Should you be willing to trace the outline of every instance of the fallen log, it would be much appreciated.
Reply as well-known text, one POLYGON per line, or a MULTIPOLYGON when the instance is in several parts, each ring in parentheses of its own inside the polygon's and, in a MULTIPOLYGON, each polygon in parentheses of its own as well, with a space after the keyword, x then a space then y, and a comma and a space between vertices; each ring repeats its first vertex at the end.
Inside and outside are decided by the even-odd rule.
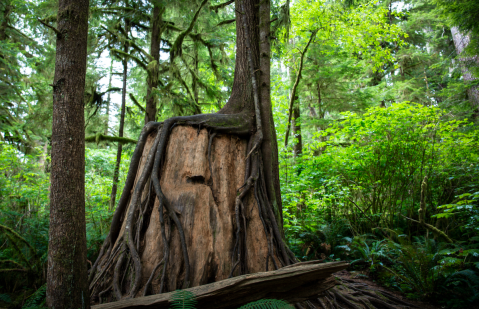
MULTIPOLYGON (((345 262, 329 262, 331 263, 305 264, 299 263, 293 266, 273 271, 243 275, 220 281, 187 289, 196 295, 197 309, 206 308, 224 309, 237 308, 244 304, 264 298, 281 299, 290 303, 294 303, 317 297, 318 294, 331 288, 336 285, 336 281, 331 274, 347 268, 349 264, 345 262)), ((149 308, 156 309, 169 308, 171 298, 174 292, 127 299, 110 303, 92 306, 95 309, 131 309, 138 308, 145 309, 149 308)))

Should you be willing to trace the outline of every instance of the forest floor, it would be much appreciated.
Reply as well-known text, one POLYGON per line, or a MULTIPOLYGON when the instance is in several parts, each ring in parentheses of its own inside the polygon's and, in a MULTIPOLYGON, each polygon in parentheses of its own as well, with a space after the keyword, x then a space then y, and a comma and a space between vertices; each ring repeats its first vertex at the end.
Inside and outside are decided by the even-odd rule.
POLYGON ((444 307, 432 304, 432 303, 414 300, 407 298, 404 294, 394 290, 389 289, 380 285, 376 282, 370 279, 361 276, 360 279, 357 274, 361 272, 351 272, 345 270, 332 274, 335 276, 352 281, 359 283, 363 283, 368 285, 372 289, 380 291, 386 291, 395 295, 402 300, 406 302, 410 303, 418 308, 425 309, 443 309, 444 307))

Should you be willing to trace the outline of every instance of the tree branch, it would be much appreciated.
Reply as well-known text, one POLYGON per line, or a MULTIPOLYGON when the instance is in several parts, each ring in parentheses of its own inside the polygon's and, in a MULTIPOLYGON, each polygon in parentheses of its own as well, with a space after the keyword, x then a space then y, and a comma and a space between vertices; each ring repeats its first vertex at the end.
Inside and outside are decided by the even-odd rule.
POLYGON ((137 100, 132 93, 129 93, 129 96, 130 98, 137 107, 144 113, 146 112, 145 108, 141 106, 137 100))
POLYGON ((114 48, 110 50, 115 53, 124 57, 130 58, 134 61, 144 69, 147 71, 147 65, 144 63, 137 57, 130 54, 114 48))
POLYGON ((203 1, 198 9, 195 14, 189 26, 186 30, 179 34, 170 50, 170 63, 173 63, 174 59, 176 56, 181 54, 181 46, 185 37, 193 30, 194 25, 196 22, 198 18, 200 12, 202 8, 207 2, 209 0, 203 0, 203 1))
POLYGON ((228 19, 230 20, 226 20, 222 21, 216 25, 216 27, 228 24, 234 23, 237 20, 235 19, 228 19))
POLYGON ((123 137, 117 137, 104 135, 100 133, 99 134, 87 137, 85 137, 85 142, 96 142, 97 144, 102 141, 106 141, 117 142, 124 144, 130 143, 131 144, 136 144, 137 140, 132 139, 123 137))
POLYGON ((41 19, 39 18, 36 19, 42 24, 48 28, 49 28, 54 31, 57 35, 61 36, 62 34, 58 29, 52 26, 41 19))
POLYGON ((294 104, 296 93, 297 88, 299 84, 299 82, 301 78, 301 74, 303 66, 304 56, 305 55, 310 44, 314 38, 318 30, 314 30, 316 31, 313 31, 308 42, 303 50, 303 52, 301 53, 299 69, 298 70, 298 74, 291 93, 289 106, 287 128, 285 135, 285 146, 287 146, 291 123, 292 117, 292 112, 294 104))
POLYGON ((209 7, 209 9, 214 11, 217 12, 218 10, 223 8, 235 2, 233 1, 235 0, 230 0, 228 1, 217 5, 213 5, 209 7))

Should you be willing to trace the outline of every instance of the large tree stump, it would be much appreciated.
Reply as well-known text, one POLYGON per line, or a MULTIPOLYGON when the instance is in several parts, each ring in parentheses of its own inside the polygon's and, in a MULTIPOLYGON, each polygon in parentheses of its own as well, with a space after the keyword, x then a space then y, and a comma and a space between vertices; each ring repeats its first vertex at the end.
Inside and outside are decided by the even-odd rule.
MULTIPOLYGON (((185 283, 185 264, 179 230, 163 209, 165 235, 169 242, 169 250, 165 250, 165 243, 162 236, 160 220, 159 203, 148 180, 141 194, 141 203, 134 223, 136 228, 134 237, 141 265, 141 277, 140 286, 133 297, 171 291, 181 288, 197 286, 218 281, 241 274, 272 270, 282 266, 271 232, 267 235, 265 227, 259 215, 258 205, 254 196, 254 190, 250 190, 243 198, 241 225, 244 242, 243 263, 234 269, 234 250, 237 239, 237 225, 235 205, 238 190, 245 182, 247 147, 247 140, 234 135, 223 135, 209 136, 206 129, 201 130, 187 126, 175 126, 172 131, 167 146, 161 171, 150 171, 160 173, 161 186, 167 202, 177 215, 184 231, 190 269, 190 281, 185 283), (164 286, 162 290, 161 283, 164 276, 164 286)), ((90 287, 93 296, 100 296, 109 301, 126 297, 134 282, 132 256, 121 256, 125 249, 121 247, 126 236, 127 220, 123 219, 121 229, 114 244, 98 263, 97 273, 92 279, 90 287), (115 292, 115 280, 118 287, 115 292)), ((138 168, 133 188, 135 188, 146 166, 148 155, 154 146, 157 133, 154 132, 147 137, 138 168)), ((131 197, 128 207, 124 213, 128 214, 135 201, 131 197)))
MULTIPOLYGON (((190 127, 175 127, 171 133, 160 178, 164 194, 177 213, 184 228, 191 268, 190 286, 196 286, 221 280, 228 278, 232 269, 231 262, 235 238, 235 205, 236 191, 245 183, 245 162, 247 141, 231 135, 216 136, 212 142, 210 160, 208 160, 208 149, 209 141, 207 129, 200 130, 190 127)), ((272 261, 267 261, 268 253, 268 242, 258 214, 257 206, 251 191, 245 199, 246 232, 247 246, 247 270, 252 273, 274 268, 272 261)), ((142 245, 143 246, 141 258, 144 272, 143 276, 146 281, 154 268, 163 258, 164 245, 161 236, 158 211, 152 212, 142 245)), ((167 277, 166 290, 173 291, 183 286, 184 268, 178 230, 173 227, 171 235, 170 252, 170 264, 166 267, 167 277)), ((159 280, 156 276, 152 283, 152 294, 159 293, 159 280)), ((152 210, 158 210, 159 204, 156 199, 152 210)), ((144 153, 150 151, 145 147, 144 153)), ((167 224, 166 230, 172 227, 167 224)))

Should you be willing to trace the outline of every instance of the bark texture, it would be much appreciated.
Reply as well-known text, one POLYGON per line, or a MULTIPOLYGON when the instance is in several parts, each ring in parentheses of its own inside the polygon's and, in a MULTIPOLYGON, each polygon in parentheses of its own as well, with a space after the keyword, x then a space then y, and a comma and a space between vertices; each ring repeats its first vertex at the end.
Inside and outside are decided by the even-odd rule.
POLYGON ((52 155, 50 221, 47 286, 47 305, 51 308, 89 308, 89 298, 87 277, 84 181, 85 143, 84 138, 84 111, 83 96, 85 83, 87 48, 88 16, 89 0, 60 0, 59 5, 57 27, 59 31, 57 36, 55 72, 53 87, 52 155))
MULTIPOLYGON (((451 31, 457 54, 460 56, 459 59, 460 64, 463 75, 463 78, 466 83, 469 83, 476 80, 476 77, 473 76, 469 68, 473 66, 479 66, 479 58, 477 55, 473 57, 461 57, 461 55, 470 42, 470 38, 468 34, 461 33, 458 27, 452 27, 451 31)), ((475 108, 479 110, 479 86, 473 86, 468 89, 467 93, 470 101, 472 102, 475 108)))
POLYGON ((156 121, 157 106, 158 98, 154 92, 158 86, 158 79, 160 52, 160 46, 162 30, 162 15, 164 11, 164 8, 158 0, 152 0, 153 8, 150 48, 150 54, 152 59, 148 66, 147 89, 145 116, 145 124, 151 121, 156 121))

